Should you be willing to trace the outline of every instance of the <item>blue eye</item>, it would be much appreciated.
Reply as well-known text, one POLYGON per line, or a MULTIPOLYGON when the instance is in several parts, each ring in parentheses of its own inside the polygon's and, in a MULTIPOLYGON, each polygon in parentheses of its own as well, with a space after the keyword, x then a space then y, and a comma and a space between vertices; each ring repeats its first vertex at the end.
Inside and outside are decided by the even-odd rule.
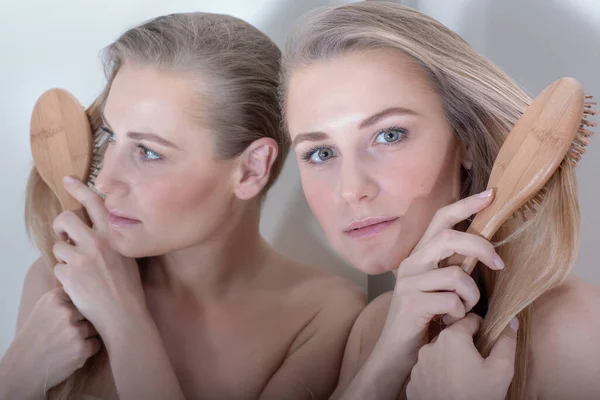
POLYGON ((387 128, 380 131, 377 136, 375 140, 376 143, 391 144, 402 140, 407 133, 406 129, 393 127, 391 128, 387 128))
MULTIPOLYGON (((138 143, 137 147, 139 150, 140 155, 143 161, 149 161, 162 160, 163 157, 158 153, 138 143)), ((115 133, 105 127, 100 128, 108 135, 108 139, 107 139, 109 143, 113 143, 116 141, 116 137, 115 133)))
POLYGON ((116 137, 114 133, 109 129, 103 126, 103 127, 100 128, 105 132, 108 137, 108 139, 107 139, 109 143, 114 142, 116 141, 116 137))
POLYGON ((146 161, 150 161, 159 160, 163 157, 159 154, 141 145, 137 145, 140 150, 141 155, 145 162, 146 161))
POLYGON ((309 150, 302 155, 303 160, 309 163, 317 164, 321 164, 338 155, 336 153, 332 148, 324 146, 319 146, 309 150))

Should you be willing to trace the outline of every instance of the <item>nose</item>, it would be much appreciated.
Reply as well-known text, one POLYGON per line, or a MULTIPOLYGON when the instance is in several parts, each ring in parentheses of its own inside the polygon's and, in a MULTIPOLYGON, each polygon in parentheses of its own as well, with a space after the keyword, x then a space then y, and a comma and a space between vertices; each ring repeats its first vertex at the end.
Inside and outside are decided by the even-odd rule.
POLYGON ((128 186, 124 178, 127 173, 126 163, 119 160, 119 156, 111 145, 107 148, 104 155, 102 167, 95 181, 95 188, 104 194, 119 197, 123 197, 127 195, 128 191, 128 186))
POLYGON ((377 183, 369 173, 368 168, 362 165, 358 159, 346 159, 341 167, 340 178, 340 196, 349 204, 355 204, 370 200, 377 196, 379 189, 377 183))

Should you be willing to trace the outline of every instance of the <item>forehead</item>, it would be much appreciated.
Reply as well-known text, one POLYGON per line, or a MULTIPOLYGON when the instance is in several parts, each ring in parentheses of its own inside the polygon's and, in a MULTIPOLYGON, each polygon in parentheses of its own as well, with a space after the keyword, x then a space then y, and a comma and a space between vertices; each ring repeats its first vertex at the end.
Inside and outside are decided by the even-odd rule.
POLYGON ((371 115, 389 107, 403 107, 412 109, 418 112, 425 111, 432 102, 439 104, 439 99, 429 80, 427 73, 410 57, 398 51, 384 50, 374 50, 340 55, 327 60, 317 62, 292 74, 287 95, 287 108, 288 126, 291 134, 307 130, 314 130, 332 120, 343 120, 347 117, 371 115))
POLYGON ((112 83, 106 104, 107 109, 123 107, 134 102, 150 114, 160 108, 167 112, 171 111, 184 110, 189 107, 190 102, 194 97, 190 87, 189 79, 181 74, 158 69, 150 66, 143 66, 127 61, 118 71, 112 83))

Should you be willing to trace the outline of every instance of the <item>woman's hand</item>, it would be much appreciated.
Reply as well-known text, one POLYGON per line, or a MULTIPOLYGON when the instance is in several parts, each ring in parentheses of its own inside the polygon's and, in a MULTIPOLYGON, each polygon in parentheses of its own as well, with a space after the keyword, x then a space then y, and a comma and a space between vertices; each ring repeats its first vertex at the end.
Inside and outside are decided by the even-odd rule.
POLYGON ((111 369, 119 397, 123 399, 183 399, 184 397, 157 328, 146 306, 144 293, 136 261, 122 256, 111 248, 106 239, 109 227, 107 211, 102 200, 85 185, 77 181, 65 180, 66 190, 85 207, 94 227, 90 229, 75 213, 65 212, 58 216, 54 223, 54 230, 62 239, 70 238, 74 244, 61 241, 54 246, 54 255, 62 262, 55 266, 55 275, 81 313, 95 326, 107 348, 111 369))
POLYGON ((433 342, 422 347, 418 355, 418 361, 412 371, 406 394, 409 400, 417 399, 430 400, 477 400, 481 399, 504 400, 513 377, 517 338, 518 321, 514 319, 504 331, 495 344, 488 358, 484 360, 477 350, 473 342, 473 336, 479 331, 481 324, 481 318, 474 314, 470 314, 445 329, 433 342))
POLYGON ((105 237, 109 228, 108 213, 101 198, 80 181, 65 179, 66 190, 85 207, 94 227, 90 228, 73 212, 64 212, 55 219, 53 226, 56 233, 63 239, 70 238, 73 244, 61 241, 55 244, 54 253, 59 262, 54 269, 54 273, 77 308, 96 328, 105 341, 110 341, 111 336, 116 334, 122 326, 128 326, 137 321, 150 319, 146 306, 144 294, 137 264, 134 259, 124 257, 110 247, 105 237))
POLYGON ((24 399, 43 398, 46 391, 58 384, 84 365, 85 361, 99 350, 101 345, 94 328, 82 315, 72 303, 61 287, 44 294, 37 302, 28 318, 0 362, 0 393, 6 393, 6 398, 20 398, 24 399))
POLYGON ((408 258, 401 263, 397 271, 397 280, 385 325, 374 352, 378 351, 388 359, 404 360, 402 368, 397 368, 396 372, 403 371, 399 379, 404 382, 417 359, 418 350, 426 343, 429 324, 436 315, 443 315, 446 322, 463 318, 478 302, 480 295, 478 288, 472 277, 458 266, 439 268, 439 263, 455 253, 475 257, 494 270, 502 269, 504 265, 491 243, 482 237, 454 230, 455 225, 488 206, 493 198, 493 192, 487 191, 480 194, 466 198, 441 209, 437 212, 425 233, 408 258))

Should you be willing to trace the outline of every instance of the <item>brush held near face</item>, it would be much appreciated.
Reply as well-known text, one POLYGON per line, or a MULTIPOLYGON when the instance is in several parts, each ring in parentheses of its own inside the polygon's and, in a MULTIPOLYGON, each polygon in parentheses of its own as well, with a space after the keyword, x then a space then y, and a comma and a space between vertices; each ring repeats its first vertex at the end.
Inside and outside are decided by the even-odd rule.
MULTIPOLYGON (((531 215, 544 200, 545 186, 550 179, 563 162, 575 164, 580 160, 592 132, 585 128, 597 125, 586 119, 598 113, 590 96, 586 96, 580 83, 572 78, 562 78, 548 85, 529 106, 511 130, 498 154, 492 169, 488 183, 488 189, 493 188, 496 192, 494 200, 489 206, 476 215, 467 232, 480 235, 489 240, 508 219, 520 212, 524 216, 531 215)), ((472 273, 478 259, 455 255, 447 259, 445 265, 461 265, 466 272, 472 273)))
POLYGON ((31 116, 30 135, 31 149, 36 170, 57 197, 64 211, 80 212, 82 207, 75 199, 66 192, 63 185, 63 177, 72 176, 84 182, 88 181, 93 155, 93 138, 85 110, 76 98, 66 90, 54 88, 45 92, 40 96, 35 105, 31 116))

